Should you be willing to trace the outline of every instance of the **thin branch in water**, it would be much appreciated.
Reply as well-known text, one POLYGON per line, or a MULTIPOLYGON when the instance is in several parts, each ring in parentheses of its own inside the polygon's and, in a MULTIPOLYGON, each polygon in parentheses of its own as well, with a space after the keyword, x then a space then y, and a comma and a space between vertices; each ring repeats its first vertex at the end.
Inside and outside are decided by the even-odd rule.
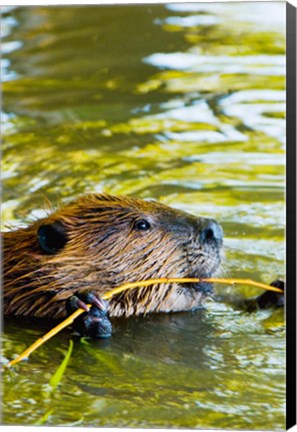
MULTIPOLYGON (((273 291, 279 293, 283 293, 282 289, 248 279, 239 279, 207 278, 159 278, 127 283, 111 290, 103 295, 102 296, 102 300, 110 300, 112 297, 129 289, 139 288, 162 283, 191 283, 204 282, 234 285, 236 284, 253 286, 270 291, 273 291)), ((28 348, 20 355, 3 366, 5 368, 9 368, 22 360, 29 357, 31 353, 44 343, 69 325, 73 323, 73 321, 85 311, 84 309, 78 309, 57 326, 52 329, 46 334, 40 338, 28 348)), ((89 304, 86 306, 90 307, 93 306, 89 304)))

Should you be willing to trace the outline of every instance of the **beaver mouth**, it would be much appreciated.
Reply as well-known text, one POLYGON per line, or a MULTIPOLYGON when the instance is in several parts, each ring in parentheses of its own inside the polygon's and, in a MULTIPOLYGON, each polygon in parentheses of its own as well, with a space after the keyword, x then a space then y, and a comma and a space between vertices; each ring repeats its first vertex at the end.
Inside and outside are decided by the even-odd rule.
MULTIPOLYGON (((213 277, 218 274, 222 258, 221 254, 223 249, 218 247, 215 252, 215 256, 210 256, 206 254, 200 254, 198 258, 203 259, 203 264, 197 271, 197 262, 195 268, 192 261, 190 264, 192 268, 185 277, 187 278, 200 279, 207 279, 213 277)), ((183 285, 189 289, 207 295, 211 294, 213 291, 213 283, 206 281, 198 281, 183 285)))
POLYGON ((208 295, 212 294, 213 290, 213 284, 209 282, 196 282, 188 285, 188 288, 199 292, 205 295, 208 295))
MULTIPOLYGON (((204 254, 200 254, 196 256, 196 261, 198 259, 198 266, 197 261, 191 262, 188 255, 188 261, 191 267, 190 271, 186 274, 185 278, 198 279, 207 279, 212 277, 217 274, 221 263, 221 248, 217 248, 214 255, 204 254)), ((193 282, 188 284, 183 285, 189 289, 203 293, 206 295, 211 293, 213 290, 213 284, 207 281, 201 281, 197 282, 193 282)))

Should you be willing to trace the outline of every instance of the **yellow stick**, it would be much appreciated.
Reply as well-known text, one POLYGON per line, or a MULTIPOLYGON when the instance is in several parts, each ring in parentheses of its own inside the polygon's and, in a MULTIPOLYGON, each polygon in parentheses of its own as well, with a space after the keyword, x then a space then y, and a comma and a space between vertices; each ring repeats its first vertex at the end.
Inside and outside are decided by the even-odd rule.
MULTIPOLYGON (((161 278, 159 279, 153 279, 128 283, 111 290, 102 296, 102 299, 107 300, 116 295, 129 289, 148 286, 156 284, 167 283, 191 283, 204 282, 226 284, 238 284, 249 285, 268 290, 280 293, 284 292, 280 289, 272 286, 246 279, 231 279, 209 278, 161 278)), ((40 338, 28 348, 19 356, 3 366, 6 368, 10 367, 14 365, 25 358, 28 358, 31 353, 48 340, 70 324, 80 315, 86 311, 83 309, 78 309, 61 323, 52 329, 46 334, 40 338)), ((92 307, 89 303, 88 307, 92 307)))
MULTIPOLYGON (((3 367, 10 367, 22 360, 29 357, 30 354, 40 346, 48 340, 59 332, 64 328, 71 324, 76 318, 84 312, 84 310, 82 309, 78 309, 61 323, 52 329, 47 333, 36 341, 20 355, 16 358, 12 360, 8 363, 3 365, 3 367)), ((91 307, 91 305, 87 306, 91 307)))
POLYGON ((114 295, 118 294, 128 289, 132 288, 148 286, 150 285, 164 283, 191 283, 204 282, 224 284, 236 284, 249 285, 271 291, 274 291, 280 293, 284 292, 279 288, 247 279, 239 279, 207 278, 161 278, 159 279, 149 279, 149 280, 127 283, 121 286, 110 291, 101 297, 104 299, 110 299, 114 295))

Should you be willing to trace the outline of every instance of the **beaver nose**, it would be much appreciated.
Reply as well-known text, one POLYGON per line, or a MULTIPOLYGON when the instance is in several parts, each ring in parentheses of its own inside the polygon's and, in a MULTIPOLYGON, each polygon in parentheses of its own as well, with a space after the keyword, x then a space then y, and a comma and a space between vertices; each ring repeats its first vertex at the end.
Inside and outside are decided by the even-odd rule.
POLYGON ((206 220, 202 230, 201 229, 200 236, 200 242, 205 243, 214 240, 217 244, 221 244, 223 240, 223 230, 220 224, 213 220, 206 220))

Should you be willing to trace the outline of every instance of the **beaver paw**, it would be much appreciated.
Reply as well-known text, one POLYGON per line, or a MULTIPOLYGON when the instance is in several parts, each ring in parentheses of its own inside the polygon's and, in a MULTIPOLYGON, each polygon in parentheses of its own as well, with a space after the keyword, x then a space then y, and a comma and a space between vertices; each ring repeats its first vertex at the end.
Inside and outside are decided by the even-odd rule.
POLYGON ((92 293, 80 292, 67 299, 66 306, 68 316, 80 308, 85 310, 86 312, 76 318, 72 326, 74 330, 78 332, 82 336, 89 336, 93 338, 107 338, 111 336, 112 332, 112 326, 108 316, 108 303, 92 293), (86 305, 91 304, 91 309, 86 305))
POLYGON ((262 309, 273 306, 278 307, 284 306, 284 297, 285 285, 284 281, 280 280, 275 280, 269 285, 279 288, 284 291, 282 292, 284 293, 278 293, 271 291, 267 291, 265 292, 261 295, 256 298, 256 301, 259 308, 262 309))

